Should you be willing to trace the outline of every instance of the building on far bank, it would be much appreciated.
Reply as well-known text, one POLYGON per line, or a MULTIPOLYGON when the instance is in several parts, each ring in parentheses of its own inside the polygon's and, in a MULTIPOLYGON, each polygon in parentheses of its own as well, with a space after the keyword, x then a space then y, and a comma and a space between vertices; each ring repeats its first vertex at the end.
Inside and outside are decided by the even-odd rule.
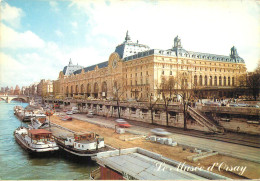
MULTIPOLYGON (((195 88, 204 91, 203 97, 214 97, 218 98, 231 96, 233 88, 237 85, 238 77, 242 75, 246 74, 246 67, 243 59, 237 54, 237 50, 233 45, 229 56, 189 51, 185 50, 182 45, 179 36, 175 37, 173 47, 166 50, 158 49, 150 49, 149 46, 141 44, 138 42, 133 42, 127 32, 124 42, 117 46, 115 50, 109 57, 107 61, 77 70, 72 73, 68 73, 68 66, 64 67, 64 70, 59 73, 60 93, 65 97, 79 97, 85 98, 89 97, 103 99, 109 99, 114 97, 116 93, 122 95, 122 99, 127 100, 133 99, 143 101, 147 101, 150 95, 156 97, 160 97, 159 86, 163 78, 170 79, 168 78, 173 77, 177 80, 184 74, 188 77, 185 81, 189 89, 195 88)), ((174 89, 179 89, 178 84, 174 89)))
POLYGON ((53 81, 49 80, 42 79, 44 80, 40 81, 42 82, 42 97, 46 97, 53 96, 53 81))
POLYGON ((17 84, 14 91, 14 95, 20 95, 20 89, 18 85, 17 84))

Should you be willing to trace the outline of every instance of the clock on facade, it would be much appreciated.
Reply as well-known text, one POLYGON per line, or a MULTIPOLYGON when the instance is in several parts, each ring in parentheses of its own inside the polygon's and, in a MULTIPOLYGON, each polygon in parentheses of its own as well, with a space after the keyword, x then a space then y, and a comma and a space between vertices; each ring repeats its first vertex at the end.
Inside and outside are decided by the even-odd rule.
POLYGON ((115 58, 112 63, 113 68, 115 68, 117 66, 117 62, 116 58, 115 58))

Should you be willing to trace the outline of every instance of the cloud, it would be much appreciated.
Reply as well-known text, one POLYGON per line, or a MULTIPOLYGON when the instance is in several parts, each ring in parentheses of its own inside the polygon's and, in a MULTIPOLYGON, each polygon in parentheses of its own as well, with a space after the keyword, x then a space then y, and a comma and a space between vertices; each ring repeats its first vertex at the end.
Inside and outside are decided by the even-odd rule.
POLYGON ((55 30, 55 34, 59 37, 61 38, 65 35, 59 30, 55 30))
POLYGON ((11 85, 15 85, 19 82, 24 82, 23 71, 25 70, 25 66, 20 63, 17 61, 12 57, 11 56, 4 53, 0 52, 0 84, 2 85, 6 85, 10 86, 11 85))
POLYGON ((78 23, 74 21, 75 22, 71 22, 72 27, 76 29, 78 28, 78 23))
MULTIPOLYGON (((107 61, 109 57, 107 56, 101 56, 99 51, 92 47, 82 47, 74 50, 72 50, 66 54, 65 55, 65 60, 69 60, 71 57, 73 64, 77 64, 84 66, 84 67, 89 66, 95 64, 99 62, 107 61)), ((66 64, 68 63, 67 61, 66 64)))
POLYGON ((50 5, 52 10, 57 13, 57 12, 61 11, 60 10, 58 6, 58 3, 55 1, 50 1, 49 4, 50 5))
POLYGON ((1 20, 9 25, 14 28, 19 28, 21 24, 21 17, 25 14, 22 9, 14 7, 11 6, 4 1, 1 1, 0 3, 1 3, 0 7, 1 13, 1 20))
MULTIPOLYGON (((133 41, 138 39, 140 43, 146 44, 152 48, 164 49, 168 49, 172 47, 174 37, 178 35, 181 37, 183 46, 186 50, 225 55, 230 55, 230 48, 235 44, 241 57, 244 58, 249 69, 252 70, 252 64, 256 65, 260 55, 259 38, 260 40, 260 24, 258 18, 260 14, 260 8, 255 1, 202 1, 202 3, 188 1, 158 1, 155 3, 150 3, 150 1, 113 1, 108 5, 102 1, 71 1, 70 8, 77 8, 80 12, 88 17, 86 24, 88 27, 85 37, 90 37, 93 39, 98 39, 103 36, 107 38, 107 42, 111 42, 109 46, 115 46, 114 42, 110 41, 111 38, 119 43, 123 42, 126 30, 128 30, 133 41), (251 47, 256 56, 252 56, 250 51, 244 51, 247 47, 251 47)), ((98 49, 107 49, 107 44, 105 44, 98 49)))
POLYGON ((0 36, 1 42, 0 47, 3 48, 15 49, 19 48, 23 49, 36 48, 40 48, 44 47, 45 42, 38 36, 34 33, 30 31, 26 31, 21 33, 17 32, 11 28, 1 23, 0 26, 0 36))

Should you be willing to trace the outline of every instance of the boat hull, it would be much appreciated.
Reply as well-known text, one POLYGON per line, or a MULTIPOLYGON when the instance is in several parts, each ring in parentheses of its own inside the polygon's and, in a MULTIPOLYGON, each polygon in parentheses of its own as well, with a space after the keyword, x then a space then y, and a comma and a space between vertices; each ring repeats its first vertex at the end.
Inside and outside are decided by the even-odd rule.
POLYGON ((30 153, 40 154, 44 153, 48 153, 57 152, 55 151, 59 150, 59 147, 58 146, 54 147, 42 148, 35 148, 29 147, 31 146, 26 143, 25 142, 19 134, 14 132, 14 136, 17 143, 24 149, 30 153))
POLYGON ((89 150, 83 151, 75 149, 70 146, 65 145, 61 142, 57 140, 56 141, 56 142, 59 147, 59 148, 72 155, 79 157, 85 157, 90 158, 97 155, 97 153, 107 151, 112 150, 114 149, 108 146, 102 147, 104 148, 100 148, 97 150, 89 150))

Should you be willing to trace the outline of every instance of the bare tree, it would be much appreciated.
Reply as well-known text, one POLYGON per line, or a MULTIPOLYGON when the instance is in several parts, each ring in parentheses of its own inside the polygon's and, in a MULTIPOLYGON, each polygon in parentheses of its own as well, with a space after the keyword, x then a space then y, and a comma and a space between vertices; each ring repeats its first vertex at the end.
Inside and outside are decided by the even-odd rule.
POLYGON ((237 80, 237 84, 236 91, 241 94, 248 95, 250 95, 251 94, 255 101, 256 101, 259 96, 260 86, 260 64, 259 62, 258 66, 254 72, 249 72, 246 76, 246 74, 239 76, 237 80))
POLYGON ((114 100, 115 100, 117 104, 118 115, 119 119, 121 115, 120 112, 120 101, 124 92, 124 87, 125 89, 124 85, 124 81, 122 81, 122 84, 118 84, 115 80, 113 88, 113 94, 114 100))
POLYGON ((175 79, 172 77, 171 76, 168 80, 164 77, 162 77, 159 89, 158 90, 158 94, 161 94, 162 96, 163 101, 166 115, 166 125, 169 126, 169 105, 173 98, 172 98, 174 93, 175 87, 175 83, 176 85, 175 79))
POLYGON ((176 80, 174 82, 176 86, 174 86, 173 92, 177 97, 180 96, 182 100, 183 111, 184 119, 184 130, 187 130, 187 120, 188 116, 187 109, 188 111, 188 106, 195 97, 200 95, 200 90, 196 88, 198 87, 192 83, 192 72, 188 71, 180 71, 182 72, 178 72, 176 80), (188 81, 190 83, 190 87, 188 83, 188 81))
POLYGON ((153 125, 154 123, 153 114, 154 110, 154 106, 155 106, 158 100, 158 97, 155 101, 153 98, 152 92, 151 94, 150 92, 149 103, 148 107, 151 112, 151 120, 153 125))
POLYGON ((255 101, 256 101, 259 96, 260 86, 260 64, 259 62, 257 69, 253 72, 249 73, 247 79, 247 87, 252 95, 255 101))

